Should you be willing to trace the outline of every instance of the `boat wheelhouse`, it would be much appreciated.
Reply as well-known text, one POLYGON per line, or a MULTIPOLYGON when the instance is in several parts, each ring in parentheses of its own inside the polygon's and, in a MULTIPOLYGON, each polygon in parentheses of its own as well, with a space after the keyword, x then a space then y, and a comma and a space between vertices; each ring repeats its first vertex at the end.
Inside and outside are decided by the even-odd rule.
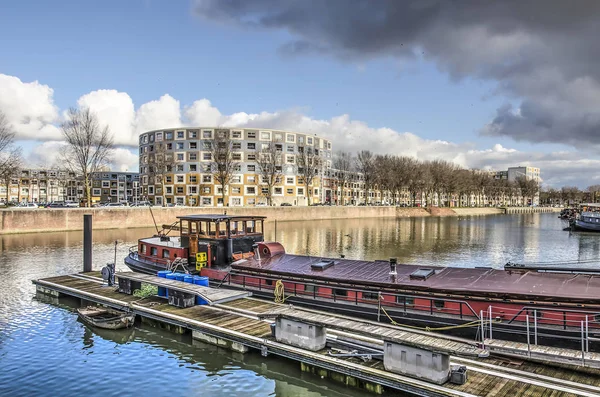
POLYGON ((140 239, 137 246, 130 249, 130 254, 126 257, 125 262, 132 270, 151 274, 155 274, 161 270, 169 270, 175 267, 180 267, 183 271, 193 273, 199 272, 203 267, 216 268, 227 267, 230 263, 252 253, 254 244, 263 241, 264 216, 194 215, 177 217, 178 221, 170 225, 164 225, 163 230, 152 237, 140 239), (172 231, 178 232, 179 236, 169 236, 172 231))

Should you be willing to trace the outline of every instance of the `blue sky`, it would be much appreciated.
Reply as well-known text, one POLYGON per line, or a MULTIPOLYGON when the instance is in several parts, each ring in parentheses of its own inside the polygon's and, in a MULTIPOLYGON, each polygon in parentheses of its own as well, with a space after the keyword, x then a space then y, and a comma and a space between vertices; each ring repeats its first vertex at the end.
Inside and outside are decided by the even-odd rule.
MULTIPOLYGON (((470 143, 473 150, 486 150, 498 144, 521 152, 534 151, 539 154, 571 149, 561 144, 517 142, 507 137, 483 137, 480 129, 493 118, 497 109, 506 102, 516 103, 519 98, 494 95, 497 82, 468 76, 454 81, 426 56, 408 63, 388 55, 369 60, 341 60, 326 54, 282 55, 278 49, 292 37, 290 31, 262 29, 249 30, 238 26, 208 21, 192 14, 192 3, 184 1, 59 1, 4 1, 0 7, 0 73, 27 82, 36 81, 53 89, 53 104, 61 111, 76 104, 81 95, 104 89, 127 93, 136 107, 167 94, 180 101, 182 108, 206 97, 224 116, 239 112, 254 113, 290 110, 316 120, 329 120, 344 113, 374 129, 389 128, 400 133, 409 132, 425 140, 447 140, 459 145, 470 143)), ((24 146, 32 148, 36 143, 30 142, 24 146)))

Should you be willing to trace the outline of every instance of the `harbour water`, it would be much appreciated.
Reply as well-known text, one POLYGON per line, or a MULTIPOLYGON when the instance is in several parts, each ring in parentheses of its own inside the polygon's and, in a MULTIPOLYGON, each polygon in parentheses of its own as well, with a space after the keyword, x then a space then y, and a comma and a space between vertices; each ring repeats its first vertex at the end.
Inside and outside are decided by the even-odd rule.
MULTIPOLYGON (((358 396, 364 393, 301 372, 298 364, 272 357, 263 358, 258 354, 239 355, 149 327, 137 327, 131 330, 110 332, 89 329, 78 321, 73 310, 76 302, 61 301, 61 307, 35 299, 32 279, 80 271, 82 258, 82 232, 0 236, 0 364, 0 395, 20 396, 43 395, 71 395, 108 396, 112 395, 227 396, 358 396)), ((289 252, 319 256, 345 256, 349 258, 384 259, 394 256, 401 262, 432 265, 501 267, 508 261, 525 262, 587 260, 599 257, 600 234, 570 233, 562 231, 562 224, 555 214, 529 214, 523 215, 447 218, 385 219, 287 222, 277 224, 277 237, 289 252)), ((97 269, 114 258, 114 242, 117 241, 117 270, 125 270, 122 259, 139 238, 154 233, 152 229, 94 231, 94 262, 97 269)), ((271 222, 266 237, 267 241, 275 239, 275 228, 271 222)))

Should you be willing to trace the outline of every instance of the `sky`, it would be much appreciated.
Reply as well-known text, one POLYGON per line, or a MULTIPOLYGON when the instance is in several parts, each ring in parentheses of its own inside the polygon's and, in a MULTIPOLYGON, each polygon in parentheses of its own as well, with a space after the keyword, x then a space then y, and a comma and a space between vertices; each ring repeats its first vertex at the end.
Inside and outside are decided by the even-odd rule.
POLYGON ((600 183, 599 165, 600 105, 600 40, 600 2, 583 0, 572 4, 561 1, 498 2, 427 0, 404 1, 332 0, 201 0, 168 2, 155 0, 86 2, 65 0, 56 2, 24 0, 0 3, 0 110, 6 114, 31 165, 54 165, 61 142, 60 124, 68 107, 90 107, 115 136, 114 169, 137 171, 137 137, 142 131, 183 126, 235 126, 294 130, 318 134, 331 139, 335 150, 355 151, 369 149, 376 153, 412 156, 422 160, 444 159, 468 168, 503 170, 510 166, 540 166, 544 185, 556 187, 575 185, 581 188, 600 183))

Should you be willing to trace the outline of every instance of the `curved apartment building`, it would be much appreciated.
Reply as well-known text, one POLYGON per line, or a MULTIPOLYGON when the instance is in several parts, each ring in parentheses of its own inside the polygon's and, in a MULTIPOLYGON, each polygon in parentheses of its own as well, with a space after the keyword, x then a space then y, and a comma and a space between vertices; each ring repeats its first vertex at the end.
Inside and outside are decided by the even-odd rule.
POLYGON ((261 150, 272 144, 282 156, 281 167, 282 178, 273 188, 272 194, 273 204, 288 203, 292 205, 307 205, 309 197, 311 203, 324 202, 324 194, 321 184, 325 170, 331 168, 332 156, 332 148, 331 141, 312 134, 297 132, 255 128, 187 127, 186 128, 164 129, 142 133, 139 138, 139 162, 141 197, 157 205, 174 204, 196 206, 239 206, 266 205, 268 190, 262 182, 257 160, 261 150), (212 146, 217 139, 217 133, 221 137, 226 136, 231 147, 236 166, 229 184, 225 190, 225 202, 223 202, 221 188, 211 169, 212 161, 212 146), (305 148, 309 148, 321 158, 323 166, 307 190, 297 166, 297 153, 305 148), (166 169, 158 174, 157 169, 166 169))

